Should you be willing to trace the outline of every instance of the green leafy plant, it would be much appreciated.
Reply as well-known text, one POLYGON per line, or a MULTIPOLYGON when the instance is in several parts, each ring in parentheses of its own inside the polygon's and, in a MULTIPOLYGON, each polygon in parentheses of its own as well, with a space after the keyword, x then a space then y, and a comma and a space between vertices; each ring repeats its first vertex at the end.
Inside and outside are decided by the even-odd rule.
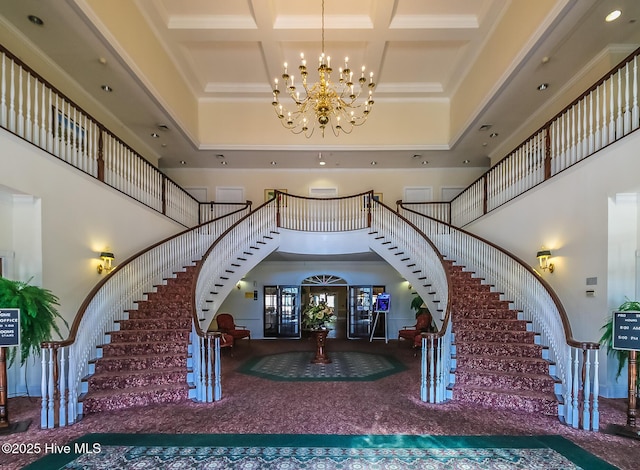
MULTIPOLYGON (((68 323, 61 316, 55 307, 59 305, 59 299, 49 290, 29 284, 30 280, 26 282, 10 280, 0 277, 0 308, 20 308, 20 320, 21 324, 20 339, 21 366, 25 364, 29 357, 40 352, 41 343, 52 340, 52 332, 56 332, 58 336, 62 338, 56 319, 60 318, 68 328, 68 323)), ((16 348, 10 348, 8 353, 9 365, 13 364, 16 354, 16 348)))
MULTIPOLYGON (((628 360, 629 352, 625 350, 613 349, 613 316, 610 316, 607 322, 602 327, 603 333, 600 342, 605 348, 608 356, 616 357, 618 366, 616 378, 620 377, 622 371, 628 360)), ((617 311, 640 311, 640 301, 632 301, 628 299, 618 307, 617 311)), ((638 368, 638 375, 640 378, 640 368, 638 368)))

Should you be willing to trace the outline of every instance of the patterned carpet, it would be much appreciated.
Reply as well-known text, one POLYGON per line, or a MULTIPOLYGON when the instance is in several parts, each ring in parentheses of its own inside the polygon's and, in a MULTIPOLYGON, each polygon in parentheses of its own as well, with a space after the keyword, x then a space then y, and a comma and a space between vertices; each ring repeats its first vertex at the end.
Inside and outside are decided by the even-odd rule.
POLYGON ((279 381, 373 381, 406 370, 406 366, 395 358, 391 356, 362 352, 346 351, 337 351, 329 354, 332 363, 326 364, 311 364, 311 359, 315 356, 310 352, 291 352, 276 354, 253 358, 244 363, 237 371, 267 379, 279 381))
POLYGON ((135 469, 140 470, 164 468, 250 469, 369 469, 443 469, 447 468, 492 469, 605 469, 613 467, 560 436, 490 436, 344 435, 238 434, 178 434, 89 434, 70 444, 72 450, 68 453, 51 454, 31 464, 27 469, 78 468, 135 469), (94 451, 83 453, 74 451, 82 449, 94 451))

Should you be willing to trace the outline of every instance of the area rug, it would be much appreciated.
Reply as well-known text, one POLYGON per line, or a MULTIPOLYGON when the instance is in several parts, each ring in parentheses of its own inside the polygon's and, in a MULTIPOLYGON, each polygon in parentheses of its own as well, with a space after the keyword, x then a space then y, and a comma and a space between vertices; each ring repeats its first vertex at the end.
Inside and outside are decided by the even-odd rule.
POLYGON ((451 469, 611 469, 615 468, 562 437, 553 435, 535 436, 449 436, 409 435, 303 435, 281 434, 89 434, 55 451, 24 468, 50 470, 54 468, 77 469, 134 469, 141 470, 163 468, 238 469, 368 469, 451 469))
POLYGON ((253 358, 241 365, 238 371, 247 374, 277 381, 373 381, 396 373, 405 370, 406 366, 392 356, 360 352, 339 351, 328 354, 332 362, 328 364, 310 364, 315 354, 311 352, 291 352, 275 354, 253 358))

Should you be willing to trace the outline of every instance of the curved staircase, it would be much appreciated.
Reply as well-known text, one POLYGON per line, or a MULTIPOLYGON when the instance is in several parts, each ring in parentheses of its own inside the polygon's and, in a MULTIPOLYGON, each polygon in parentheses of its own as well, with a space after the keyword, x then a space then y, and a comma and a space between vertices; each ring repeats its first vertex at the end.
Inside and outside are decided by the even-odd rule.
POLYGON ((187 267, 184 272, 177 272, 175 278, 166 279, 166 284, 156 286, 156 291, 146 295, 148 299, 137 302, 137 309, 128 311, 128 319, 117 322, 119 329, 108 334, 110 341, 99 348, 99 358, 93 361, 93 374, 85 378, 86 392, 81 398, 84 414, 108 410, 114 410, 156 403, 173 403, 189 399, 190 388, 187 368, 189 337, 192 327, 192 285, 194 281, 195 267, 187 267))
POLYGON ((452 400, 499 409, 507 409, 541 413, 548 415, 557 415, 561 399, 555 390, 557 379, 551 376, 554 365, 546 358, 546 348, 538 344, 536 332, 530 331, 529 323, 519 318, 519 312, 511 308, 509 302, 501 299, 501 293, 490 291, 492 287, 459 266, 447 261, 452 282, 451 310, 453 323, 453 356, 455 369, 453 373, 452 400))

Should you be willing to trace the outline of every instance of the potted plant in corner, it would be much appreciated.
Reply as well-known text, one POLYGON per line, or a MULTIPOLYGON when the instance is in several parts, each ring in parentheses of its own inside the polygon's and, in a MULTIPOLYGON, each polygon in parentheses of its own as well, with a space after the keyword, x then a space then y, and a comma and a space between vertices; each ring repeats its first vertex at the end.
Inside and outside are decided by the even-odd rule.
MULTIPOLYGON (((627 362, 629 355, 629 351, 625 350, 613 349, 613 315, 610 315, 606 323, 602 327, 603 333, 600 339, 600 343, 605 349, 608 356, 616 357, 618 366, 617 370, 616 379, 620 377, 623 369, 627 362)), ((626 298, 626 301, 617 308, 616 311, 635 311, 640 312, 640 301, 632 301, 626 298)), ((638 379, 640 379, 640 366, 637 370, 638 379)), ((637 380, 638 386, 640 386, 640 380, 637 380)), ((636 390, 636 395, 638 395, 638 390, 636 390)))
MULTIPOLYGON (((0 308, 20 308, 20 351, 21 357, 19 365, 23 366, 31 355, 39 353, 42 342, 51 341, 53 331, 61 338, 63 338, 56 320, 60 318, 68 329, 68 324, 55 308, 59 305, 59 299, 49 290, 29 284, 30 280, 26 282, 11 280, 0 276, 0 308)), ((8 350, 9 367, 13 364, 16 356, 15 347, 8 350)))

